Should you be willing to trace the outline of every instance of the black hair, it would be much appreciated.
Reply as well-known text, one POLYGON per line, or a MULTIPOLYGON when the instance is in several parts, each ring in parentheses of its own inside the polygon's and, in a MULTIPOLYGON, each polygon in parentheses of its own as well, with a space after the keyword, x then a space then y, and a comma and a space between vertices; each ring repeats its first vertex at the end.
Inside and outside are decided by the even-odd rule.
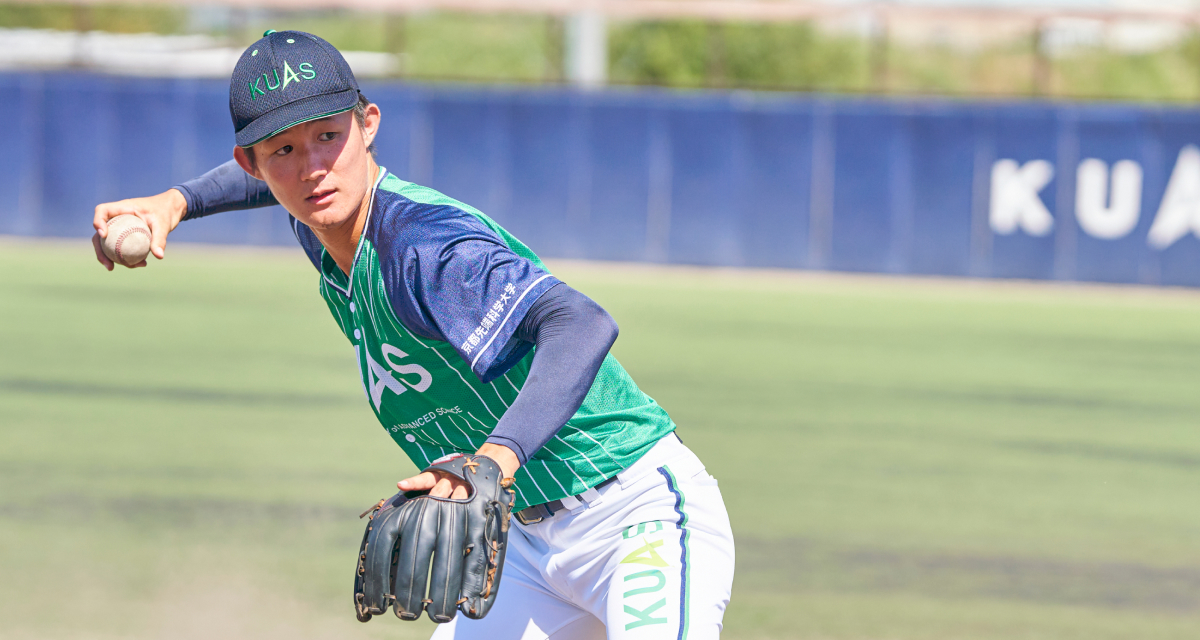
MULTIPOLYGON (((352 109, 354 117, 360 128, 365 130, 365 110, 372 103, 360 92, 358 97, 358 101, 352 109)), ((373 158, 376 158, 376 148, 373 140, 367 148, 373 158)))

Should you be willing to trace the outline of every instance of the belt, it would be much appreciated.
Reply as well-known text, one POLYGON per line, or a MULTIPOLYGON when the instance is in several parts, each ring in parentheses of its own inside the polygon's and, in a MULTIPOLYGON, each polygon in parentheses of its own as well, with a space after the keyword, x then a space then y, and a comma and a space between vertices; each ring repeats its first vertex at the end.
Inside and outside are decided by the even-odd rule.
MULTIPOLYGON (((561 499, 530 506, 513 514, 516 519, 523 525, 531 525, 536 524, 554 515, 554 513, 565 510, 566 508, 561 499)), ((593 487, 593 489, 598 490, 616 480, 618 476, 614 476, 603 481, 593 487)), ((583 503, 582 495, 575 496, 575 498, 583 503)))

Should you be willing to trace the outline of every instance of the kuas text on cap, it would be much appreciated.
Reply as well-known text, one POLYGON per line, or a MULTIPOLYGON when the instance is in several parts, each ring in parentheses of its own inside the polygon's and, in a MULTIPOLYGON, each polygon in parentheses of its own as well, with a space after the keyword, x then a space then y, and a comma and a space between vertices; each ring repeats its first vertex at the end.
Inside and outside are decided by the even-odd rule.
POLYGON ((249 147, 297 124, 347 111, 358 102, 359 88, 352 71, 339 51, 323 39, 305 32, 269 30, 243 53, 233 71, 230 87, 230 111, 235 131, 236 145, 249 147))

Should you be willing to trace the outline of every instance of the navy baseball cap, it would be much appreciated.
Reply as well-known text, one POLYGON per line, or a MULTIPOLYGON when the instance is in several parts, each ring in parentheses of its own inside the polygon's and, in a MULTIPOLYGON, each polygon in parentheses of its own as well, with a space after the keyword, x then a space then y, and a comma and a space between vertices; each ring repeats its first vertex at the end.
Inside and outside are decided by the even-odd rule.
POLYGON ((337 49, 319 37, 304 31, 265 32, 264 37, 245 50, 233 70, 230 87, 230 111, 235 130, 236 144, 242 147, 249 147, 294 125, 350 110, 359 100, 359 87, 351 69, 337 49))

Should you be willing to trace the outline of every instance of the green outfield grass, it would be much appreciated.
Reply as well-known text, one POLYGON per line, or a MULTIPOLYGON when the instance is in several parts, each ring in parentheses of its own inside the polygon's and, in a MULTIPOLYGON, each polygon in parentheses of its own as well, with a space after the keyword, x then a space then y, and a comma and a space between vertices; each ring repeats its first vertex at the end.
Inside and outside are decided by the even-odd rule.
MULTIPOLYGON (((674 415, 682 436, 721 482, 737 538, 738 569, 725 637, 879 640, 1193 640, 1200 636, 1200 293, 561 264, 555 272, 608 308, 622 327, 615 352, 639 383, 674 415)), ((354 620, 348 591, 363 511, 413 468, 376 423, 363 399, 351 353, 316 292, 316 275, 298 250, 249 251, 180 246, 149 269, 106 273, 83 242, 28 242, 0 240, 0 638, 426 638, 431 625, 382 618, 363 626, 354 620)))

